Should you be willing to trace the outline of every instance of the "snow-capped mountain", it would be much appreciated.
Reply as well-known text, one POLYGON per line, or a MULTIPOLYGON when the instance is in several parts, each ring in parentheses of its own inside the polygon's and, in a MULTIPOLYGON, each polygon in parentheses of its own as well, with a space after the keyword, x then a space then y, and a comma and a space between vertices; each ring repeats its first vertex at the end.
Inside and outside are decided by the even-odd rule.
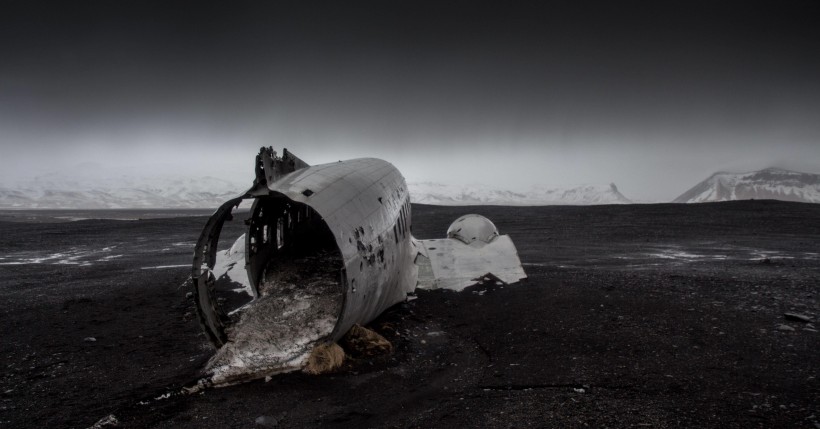
POLYGON ((674 203, 686 203, 709 202, 754 199, 773 199, 787 201, 820 203, 820 174, 801 173, 777 168, 769 168, 763 170, 745 173, 734 173, 718 172, 675 199, 674 203))
POLYGON ((553 188, 542 186, 535 186, 528 190, 521 192, 492 188, 485 185, 448 185, 429 182, 411 183, 408 186, 412 202, 416 203, 438 205, 581 205, 608 204, 628 204, 633 202, 619 192, 615 184, 605 185, 584 185, 568 188, 553 188))
POLYGON ((90 171, 71 178, 63 178, 56 174, 51 174, 12 184, 0 184, 0 208, 97 209, 126 208, 215 208, 227 200, 238 195, 248 188, 251 184, 241 185, 209 176, 196 178, 172 176, 142 177, 125 175, 102 177, 90 171))

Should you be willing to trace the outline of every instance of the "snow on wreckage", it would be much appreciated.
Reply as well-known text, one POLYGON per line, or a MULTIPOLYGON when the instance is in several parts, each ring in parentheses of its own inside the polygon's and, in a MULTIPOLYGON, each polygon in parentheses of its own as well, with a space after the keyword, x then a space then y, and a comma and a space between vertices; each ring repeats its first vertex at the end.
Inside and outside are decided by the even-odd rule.
POLYGON ((310 166, 284 149, 281 158, 270 148, 262 148, 256 158, 256 178, 250 190, 220 206, 208 221, 195 247, 192 276, 199 321, 216 350, 196 388, 231 384, 307 367, 318 351, 326 350, 355 326, 367 324, 391 306, 402 301, 418 287, 460 289, 486 279, 513 284, 526 277, 509 236, 500 236, 493 223, 479 215, 460 217, 449 229, 447 240, 415 240, 411 234, 411 206, 405 180, 394 166, 383 160, 367 158, 310 166), (244 199, 253 199, 247 231, 227 252, 216 252, 223 223, 232 218, 231 211, 244 199), (244 255, 244 274, 237 266, 244 255), (229 277, 231 287, 221 287, 229 277), (236 289, 236 282, 246 287, 236 289))

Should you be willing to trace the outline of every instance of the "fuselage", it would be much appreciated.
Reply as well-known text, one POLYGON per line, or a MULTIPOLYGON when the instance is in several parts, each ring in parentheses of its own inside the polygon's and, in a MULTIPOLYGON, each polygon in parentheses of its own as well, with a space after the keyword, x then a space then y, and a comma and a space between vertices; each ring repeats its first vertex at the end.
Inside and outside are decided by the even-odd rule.
POLYGON ((331 339, 337 340, 354 324, 367 323, 389 307, 405 299, 407 294, 415 289, 417 269, 413 262, 415 254, 410 231, 411 221, 411 209, 409 196, 404 178, 392 164, 379 159, 362 158, 307 167, 290 173, 267 185, 267 195, 256 195, 251 213, 246 241, 246 253, 248 276, 253 287, 258 285, 264 268, 270 260, 291 249, 312 245, 299 240, 318 240, 314 233, 318 231, 329 231, 343 260, 343 266, 339 278, 342 287, 344 300, 341 313, 331 339))
POLYGON ((417 253, 411 234, 411 207, 405 179, 393 165, 380 159, 366 158, 309 166, 287 152, 280 158, 270 149, 263 148, 257 159, 257 177, 252 188, 242 195, 225 203, 212 215, 202 233, 195 249, 192 277, 200 322, 211 341, 219 348, 229 340, 225 330, 234 321, 222 307, 215 291, 216 280, 213 273, 219 236, 223 223, 231 217, 231 211, 244 199, 254 199, 246 235, 245 265, 254 298, 260 298, 260 284, 265 280, 266 270, 276 270, 277 263, 321 251, 335 253, 342 262, 338 274, 340 309, 335 326, 327 339, 335 341, 347 332, 352 325, 368 323, 389 307, 405 299, 416 288, 418 267, 413 263, 417 253))

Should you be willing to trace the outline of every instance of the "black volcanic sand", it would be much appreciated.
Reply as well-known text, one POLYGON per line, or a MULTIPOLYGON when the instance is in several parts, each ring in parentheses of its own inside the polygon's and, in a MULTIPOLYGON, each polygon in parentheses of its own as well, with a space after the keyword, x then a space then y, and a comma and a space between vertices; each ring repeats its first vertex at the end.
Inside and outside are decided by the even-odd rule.
MULTIPOLYGON (((517 285, 471 288, 461 293, 446 291, 419 292, 416 300, 396 306, 370 325, 396 346, 392 355, 349 362, 336 374, 316 376, 294 373, 190 396, 137 403, 190 381, 212 352, 196 321, 193 304, 186 296, 188 267, 146 268, 190 263, 193 243, 206 219, 202 217, 129 221, 93 220, 64 223, 0 223, 0 264, 62 253, 39 264, 0 265, 1 326, 0 427, 86 427, 113 413, 125 428, 255 427, 257 418, 286 427, 820 427, 820 254, 820 205, 759 201, 714 204, 515 208, 413 206, 413 228, 418 238, 439 238, 459 215, 475 212, 486 215, 515 242, 530 279, 517 285), (809 323, 783 317, 788 311, 812 317, 809 323)), ((222 248, 227 248, 244 227, 239 220, 226 226, 222 248)))

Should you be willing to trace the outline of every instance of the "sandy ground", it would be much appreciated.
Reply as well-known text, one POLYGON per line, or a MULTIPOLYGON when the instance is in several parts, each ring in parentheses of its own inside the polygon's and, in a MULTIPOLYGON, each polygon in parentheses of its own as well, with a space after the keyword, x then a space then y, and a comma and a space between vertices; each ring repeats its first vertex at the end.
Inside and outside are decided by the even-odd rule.
MULTIPOLYGON (((413 206, 413 231, 418 238, 440 238, 452 220, 471 211, 487 216, 515 242, 530 279, 515 285, 471 288, 461 293, 445 291, 420 292, 415 300, 395 306, 370 325, 395 344, 392 355, 347 362, 339 373, 317 376, 295 373, 184 397, 138 403, 192 380, 212 352, 197 323, 192 302, 185 298, 192 247, 206 218, 192 217, 130 221, 99 220, 53 223, 39 216, 37 223, 0 222, 0 312, 2 372, 0 376, 0 427, 87 427, 113 413, 123 427, 147 428, 212 427, 626 427, 820 427, 820 205, 753 201, 720 204, 518 208, 413 206), (784 312, 809 316, 808 322, 785 318, 784 312)), ((243 232, 241 216, 224 230, 223 248, 243 232)))

